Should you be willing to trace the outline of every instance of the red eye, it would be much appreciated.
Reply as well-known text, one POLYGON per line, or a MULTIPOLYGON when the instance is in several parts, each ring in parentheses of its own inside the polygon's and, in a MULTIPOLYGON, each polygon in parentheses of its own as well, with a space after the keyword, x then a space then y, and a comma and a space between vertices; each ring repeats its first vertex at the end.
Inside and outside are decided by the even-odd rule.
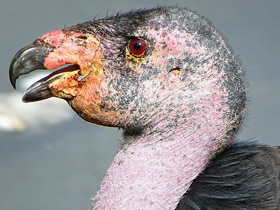
POLYGON ((131 53, 136 57, 140 57, 144 55, 147 49, 147 45, 146 41, 142 39, 136 39, 138 38, 130 40, 128 48, 129 48, 130 53, 131 53))

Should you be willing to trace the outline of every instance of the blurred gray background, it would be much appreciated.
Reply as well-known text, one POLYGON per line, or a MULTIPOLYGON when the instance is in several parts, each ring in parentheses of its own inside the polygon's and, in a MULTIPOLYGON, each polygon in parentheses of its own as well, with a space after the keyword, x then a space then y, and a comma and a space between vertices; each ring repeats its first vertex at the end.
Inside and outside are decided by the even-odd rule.
MULTIPOLYGON (((280 110, 280 58, 279 54, 280 44, 280 0, 213 0, 209 1, 199 0, 130 0, 85 0, 81 1, 73 0, 0 0, 0 62, 1 66, 0 77, 0 93, 10 93, 14 91, 9 83, 8 74, 9 63, 16 52, 22 47, 30 43, 44 33, 93 19, 97 14, 100 18, 106 16, 106 13, 113 14, 121 10, 126 11, 139 8, 150 8, 158 6, 176 5, 190 8, 209 18, 213 23, 228 39, 235 52, 242 61, 249 87, 248 86, 249 103, 245 124, 237 139, 246 140, 253 138, 260 143, 272 145, 280 145, 280 128, 279 124, 280 110)), ((56 125, 30 129, 26 132, 14 133, 0 132, 0 210, 7 210, 19 209, 24 210, 35 210, 39 209, 56 210, 85 210, 89 208, 91 202, 91 198, 97 190, 100 182, 114 155, 121 138, 121 132, 116 129, 97 126, 84 121, 76 116, 69 121, 64 121, 56 125)), ((0 102, 6 101, 5 96, 0 102)), ((70 109, 66 104, 64 109, 70 109)))

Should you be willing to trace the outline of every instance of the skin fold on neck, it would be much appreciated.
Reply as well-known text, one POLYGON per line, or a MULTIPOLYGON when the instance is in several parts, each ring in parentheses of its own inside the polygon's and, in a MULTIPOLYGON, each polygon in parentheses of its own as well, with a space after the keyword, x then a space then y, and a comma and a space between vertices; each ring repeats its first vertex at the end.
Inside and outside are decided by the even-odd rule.
MULTIPOLYGON (((187 119, 179 119, 181 126, 177 127, 172 127, 172 122, 167 118, 159 120, 155 127, 146 130, 139 136, 133 136, 127 137, 127 143, 119 150, 105 176, 100 189, 94 199, 94 203, 92 209, 175 209, 180 199, 188 189, 193 181, 206 166, 217 150, 221 149, 224 145, 228 144, 231 139, 226 139, 227 122, 225 122, 223 113, 220 109, 216 109, 217 106, 221 106, 220 101, 216 100, 214 107, 204 106, 200 103, 196 104, 200 111, 194 112, 187 119), (156 128, 157 132, 153 132, 156 128)), ((211 100, 212 96, 207 99, 204 98, 204 104, 211 100)))

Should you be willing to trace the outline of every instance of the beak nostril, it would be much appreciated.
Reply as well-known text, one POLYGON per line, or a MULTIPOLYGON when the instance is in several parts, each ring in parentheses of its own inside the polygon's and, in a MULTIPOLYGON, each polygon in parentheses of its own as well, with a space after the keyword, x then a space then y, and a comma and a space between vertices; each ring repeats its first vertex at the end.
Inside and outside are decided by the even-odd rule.
POLYGON ((87 40, 87 36, 84 36, 83 35, 76 37, 76 38, 83 41, 87 40))

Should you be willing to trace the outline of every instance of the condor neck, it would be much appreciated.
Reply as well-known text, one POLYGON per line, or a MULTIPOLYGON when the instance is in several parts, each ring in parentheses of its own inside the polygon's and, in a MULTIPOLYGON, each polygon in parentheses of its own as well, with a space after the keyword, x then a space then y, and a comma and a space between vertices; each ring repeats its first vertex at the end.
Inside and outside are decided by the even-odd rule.
POLYGON ((209 161, 217 151, 227 144, 231 139, 226 139, 226 126, 221 113, 214 113, 210 109, 208 113, 203 114, 203 118, 198 114, 194 114, 186 120, 181 120, 181 126, 172 126, 162 119, 153 129, 148 129, 140 136, 133 136, 127 137, 127 143, 119 150, 106 174, 102 183, 100 189, 95 197, 92 209, 150 209, 148 210, 159 209, 165 210, 175 209, 180 199, 186 193, 193 181, 204 169, 209 161), (198 119, 204 119, 197 123, 196 120, 198 119))

